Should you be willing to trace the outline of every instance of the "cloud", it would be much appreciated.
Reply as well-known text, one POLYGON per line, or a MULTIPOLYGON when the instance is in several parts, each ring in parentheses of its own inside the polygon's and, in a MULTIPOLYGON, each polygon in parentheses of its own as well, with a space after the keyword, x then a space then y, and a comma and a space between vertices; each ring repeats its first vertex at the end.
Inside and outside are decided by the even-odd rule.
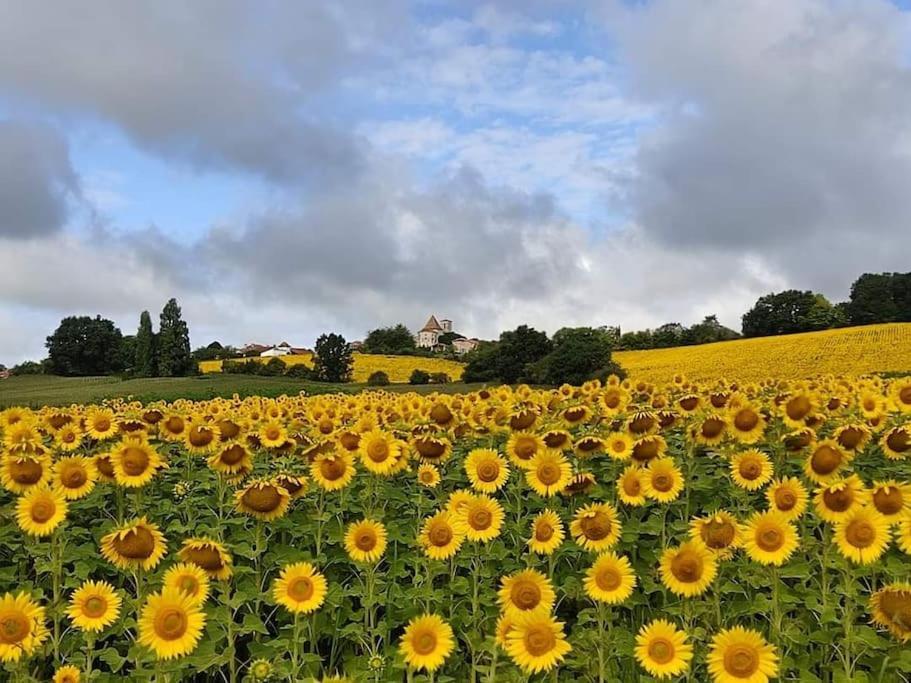
POLYGON ((66 141, 53 129, 44 125, 14 121, 0 121, 0 157, 3 161, 0 171, 0 238, 25 238, 49 234, 61 230, 69 214, 69 201, 79 197, 79 179, 71 164, 66 141))

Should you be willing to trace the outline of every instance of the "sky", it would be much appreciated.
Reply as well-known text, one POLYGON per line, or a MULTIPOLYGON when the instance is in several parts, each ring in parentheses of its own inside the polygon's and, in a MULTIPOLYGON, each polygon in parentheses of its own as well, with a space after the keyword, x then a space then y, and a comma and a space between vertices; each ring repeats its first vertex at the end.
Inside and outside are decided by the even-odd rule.
POLYGON ((311 346, 319 333, 335 331, 357 340, 374 327, 402 322, 417 330, 432 312, 468 336, 490 338, 523 322, 551 332, 570 325, 618 325, 629 331, 672 321, 690 324, 711 313, 738 330, 741 316, 760 295, 786 288, 811 289, 841 301, 860 272, 908 271, 911 236, 911 8, 906 0, 418 0, 266 1, 101 0, 82 6, 46 0, 0 0, 0 363, 43 358, 45 338, 65 315, 103 315, 134 334, 142 309, 157 314, 172 295, 181 303, 193 344, 262 342, 311 346))

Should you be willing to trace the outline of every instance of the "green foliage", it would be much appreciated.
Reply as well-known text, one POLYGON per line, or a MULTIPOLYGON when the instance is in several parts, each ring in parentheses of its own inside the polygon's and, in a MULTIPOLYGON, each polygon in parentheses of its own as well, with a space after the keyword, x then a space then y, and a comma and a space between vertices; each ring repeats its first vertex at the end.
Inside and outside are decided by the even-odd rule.
POLYGON ((435 384, 448 384, 451 380, 448 374, 441 372, 431 373, 429 380, 430 383, 435 384))
POLYGON ((370 386, 388 386, 390 382, 388 374, 378 369, 369 375, 367 383, 370 386))
POLYGON ((156 336, 153 330, 151 317, 148 311, 143 311, 140 317, 139 327, 135 339, 135 352, 133 364, 133 372, 135 376, 150 377, 156 376, 158 371, 157 367, 156 336))
POLYGON ((158 337, 157 356, 158 374, 163 377, 184 376, 190 374, 196 367, 190 352, 189 332, 187 324, 182 318, 181 310, 176 300, 172 298, 166 304, 161 312, 158 337))
POLYGON ((373 354, 402 355, 408 355, 416 351, 416 341, 406 326, 401 323, 393 326, 375 329, 369 332, 363 343, 363 352, 373 354))
POLYGON ((11 375, 16 376, 41 375, 46 373, 49 365, 48 361, 37 362, 33 361, 26 361, 13 366, 10 370, 11 375))
POLYGON ((553 350, 546 356, 531 366, 530 374, 533 381, 540 384, 557 385, 568 383, 578 385, 594 377, 601 371, 611 375, 612 362, 611 358, 612 344, 611 336, 604 329, 585 327, 563 328, 553 336, 553 350))
POLYGON ((86 316, 71 316, 63 319, 53 334, 47 338, 46 343, 49 355, 50 367, 53 373, 65 376, 105 375, 120 371, 123 367, 122 348, 122 334, 112 321, 97 316, 93 318, 86 316))
POLYGON ((430 373, 420 369, 415 368, 412 372, 409 379, 409 384, 414 385, 427 385, 430 381, 430 373))
POLYGON ((263 363, 252 362, 248 364, 257 368, 257 374, 264 376, 280 376, 286 374, 287 366, 279 357, 274 357, 263 363))
POLYGON ((745 337, 777 335, 809 331, 822 328, 813 326, 818 323, 820 312, 829 303, 820 295, 809 291, 788 290, 766 295, 757 300, 756 304, 742 318, 742 330, 745 337), (812 311, 814 316, 810 318, 812 311))
POLYGON ((847 313, 851 324, 856 325, 895 322, 911 322, 911 273, 883 273, 881 274, 863 274, 853 283, 847 308, 847 313))
POLYGON ((320 335, 315 344, 313 362, 317 378, 321 381, 332 382, 346 382, 350 381, 353 365, 352 352, 344 336, 334 333, 320 335))
POLYGON ((480 382, 489 383, 498 381, 497 367, 498 351, 498 344, 494 342, 482 342, 478 347, 465 355, 466 366, 463 372, 463 382, 480 382))
POLYGON ((536 330, 526 325, 522 325, 511 331, 504 331, 495 345, 483 345, 468 355, 463 379, 468 382, 485 381, 495 381, 510 384, 526 380, 528 376, 527 368, 533 363, 541 359, 551 351, 552 345, 545 332, 536 330))
POLYGON ((289 365, 285 371, 284 376, 292 378, 316 381, 317 377, 314 369, 302 363, 298 363, 293 365, 289 365))
POLYGON ((464 335, 459 334, 454 332, 446 332, 439 335, 437 339, 439 344, 450 346, 454 340, 459 339, 465 339, 464 335))

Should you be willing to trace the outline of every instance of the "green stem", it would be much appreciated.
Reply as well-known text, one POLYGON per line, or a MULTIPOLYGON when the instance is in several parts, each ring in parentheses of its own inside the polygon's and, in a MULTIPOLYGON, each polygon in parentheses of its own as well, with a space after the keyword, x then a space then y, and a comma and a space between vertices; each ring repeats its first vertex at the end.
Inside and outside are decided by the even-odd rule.
POLYGON ((52 535, 51 540, 51 555, 53 618, 53 650, 55 662, 59 662, 60 646, 61 637, 60 628, 60 617, 61 607, 60 602, 62 585, 62 546, 59 531, 55 531, 52 535))
POLYGON ((596 610, 598 627, 597 646, 598 672, 598 683, 605 683, 607 674, 604 647, 606 639, 604 635, 606 631, 605 620, 605 608, 603 604, 599 602, 596 605, 596 610))
POLYGON ((301 619, 300 612, 295 612, 294 617, 294 621, 292 641, 292 670, 294 674, 293 680, 300 680, 301 662, 301 640, 300 625, 301 619))

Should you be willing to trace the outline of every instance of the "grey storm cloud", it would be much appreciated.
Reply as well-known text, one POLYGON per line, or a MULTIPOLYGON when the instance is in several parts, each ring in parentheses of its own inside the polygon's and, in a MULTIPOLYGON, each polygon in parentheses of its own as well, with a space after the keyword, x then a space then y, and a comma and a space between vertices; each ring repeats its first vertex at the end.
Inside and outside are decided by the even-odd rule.
POLYGON ((44 125, 12 121, 0 121, 0 237, 15 238, 26 238, 46 235, 61 230, 69 215, 69 201, 79 195, 79 180, 70 162, 67 143, 54 129, 44 125))
POLYGON ((911 195, 906 188, 911 172, 911 73, 906 56, 911 29, 907 15, 883 0, 856 2, 797 0, 787 3, 666 0, 633 10, 608 15, 634 78, 630 79, 635 94, 662 107, 663 123, 643 137, 626 190, 632 213, 648 234, 666 245, 696 251, 711 248, 729 252, 758 254, 802 287, 833 287, 842 296, 849 281, 864 270, 883 270, 906 267, 911 244, 911 195))
POLYGON ((351 70, 369 63, 364 54, 391 40, 403 24, 400 3, 351 2, 340 8, 333 3, 247 3, 240 0, 185 2, 172 0, 150 3, 133 0, 103 0, 87 5, 0 0, 0 88, 18 97, 65 111, 100 117, 119 126, 134 143, 158 155, 205 169, 249 171, 276 182, 337 182, 359 172, 363 142, 322 114, 319 93, 351 70))

